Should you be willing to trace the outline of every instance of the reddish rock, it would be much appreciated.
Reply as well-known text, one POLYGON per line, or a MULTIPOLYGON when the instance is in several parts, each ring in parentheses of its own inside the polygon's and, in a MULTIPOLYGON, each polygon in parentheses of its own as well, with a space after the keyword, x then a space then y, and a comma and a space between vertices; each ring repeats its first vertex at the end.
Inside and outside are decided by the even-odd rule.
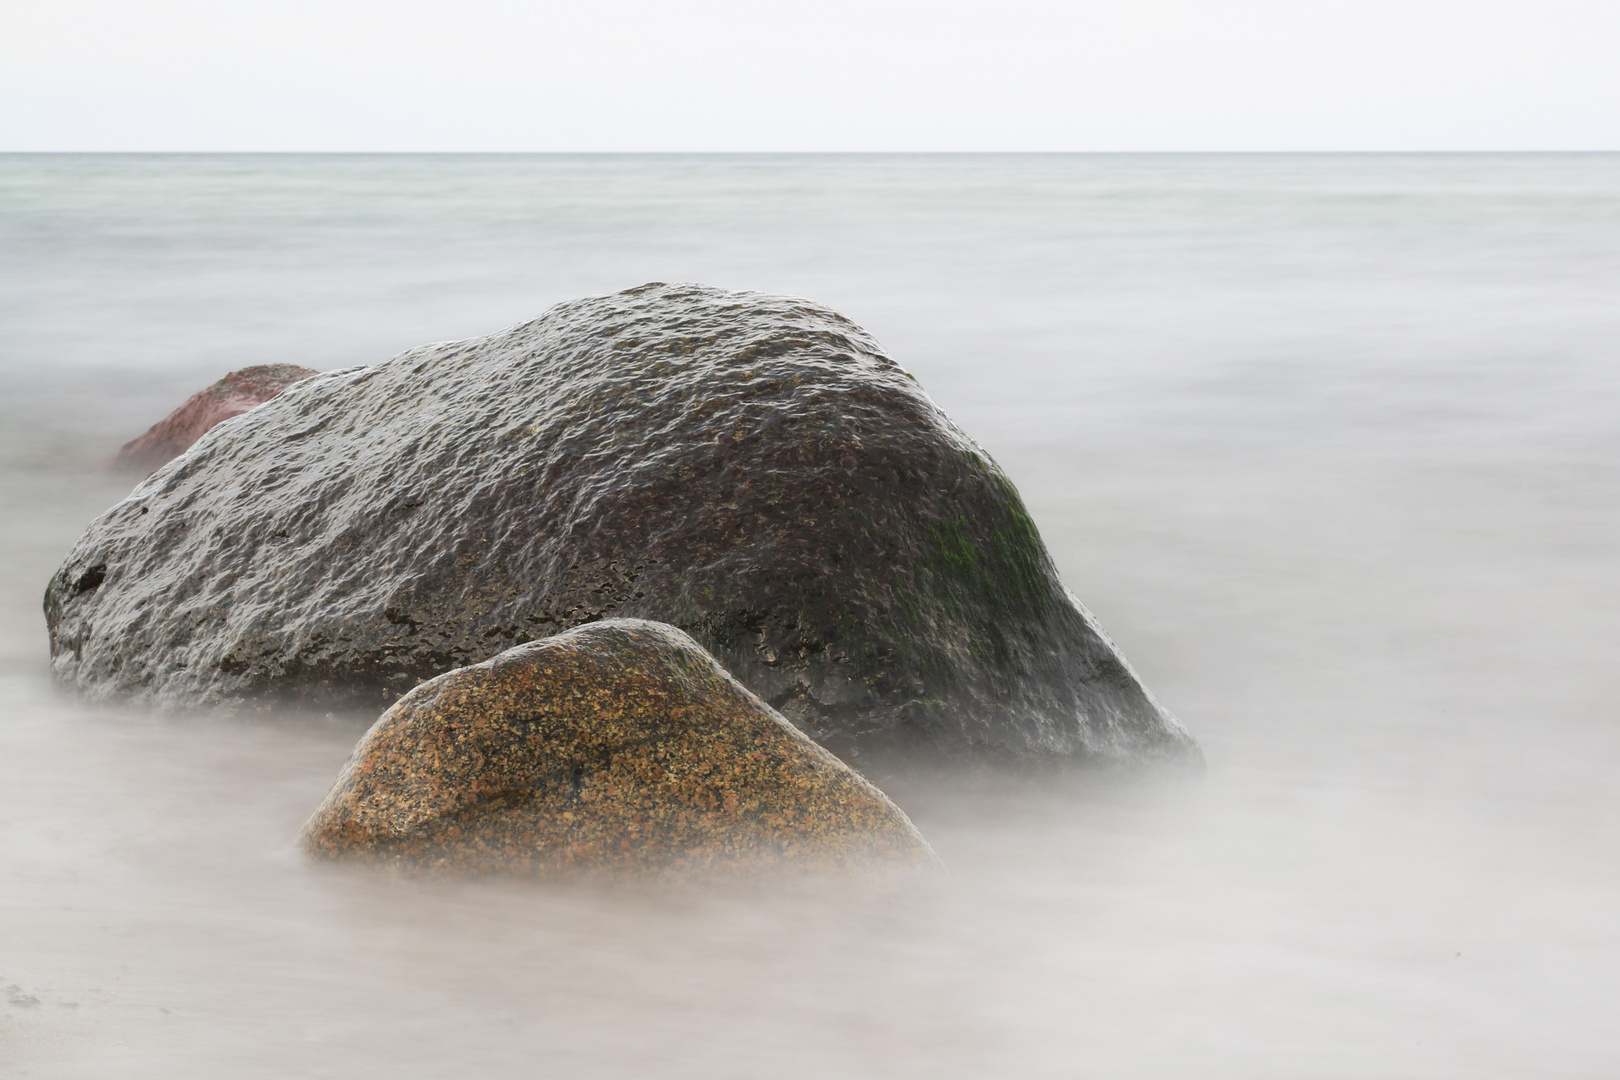
POLYGON ((185 451, 216 424, 245 412, 277 396, 291 384, 317 374, 314 370, 291 364, 255 365, 233 372, 216 383, 195 394, 176 410, 142 435, 124 445, 112 463, 112 468, 149 475, 185 451))

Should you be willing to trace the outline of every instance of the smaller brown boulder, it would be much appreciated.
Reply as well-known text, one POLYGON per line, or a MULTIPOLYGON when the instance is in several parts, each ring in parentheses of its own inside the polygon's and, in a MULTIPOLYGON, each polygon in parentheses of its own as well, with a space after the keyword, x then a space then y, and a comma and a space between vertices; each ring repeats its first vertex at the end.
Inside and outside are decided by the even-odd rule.
POLYGON ((317 857, 403 863, 428 871, 566 873, 607 871, 665 878, 784 863, 811 870, 844 870, 871 863, 928 865, 938 860, 911 822, 886 796, 742 686, 688 635, 664 623, 611 619, 585 625, 432 679, 400 699, 362 738, 335 786, 305 828, 303 845, 317 857))
POLYGON ((213 426, 275 397, 292 384, 317 374, 315 370, 289 364, 272 364, 247 367, 231 373, 216 383, 195 394, 168 416, 139 437, 125 444, 111 463, 110 468, 149 475, 185 451, 213 426))

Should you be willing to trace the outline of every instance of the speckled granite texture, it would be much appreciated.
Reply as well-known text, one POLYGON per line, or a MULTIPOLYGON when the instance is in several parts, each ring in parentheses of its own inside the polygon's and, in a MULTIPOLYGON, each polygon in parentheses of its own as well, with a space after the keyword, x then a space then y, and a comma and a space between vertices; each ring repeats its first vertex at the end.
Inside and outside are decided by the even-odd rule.
POLYGON ((433 679, 404 696, 361 740, 340 779, 304 831, 305 849, 323 858, 395 863, 430 872, 520 872, 556 874, 601 870, 666 878, 783 864, 805 869, 841 871, 870 866, 931 866, 936 858, 904 814, 878 790, 795 728, 733 679, 690 637, 671 626, 638 620, 611 620, 584 626, 433 679))
POLYGON ((887 754, 1124 761, 1197 757, 1191 737, 1157 703, 1062 582, 1011 481, 862 329, 835 312, 801 299, 683 285, 653 285, 563 304, 536 320, 484 338, 420 347, 376 366, 317 375, 208 434, 91 525, 50 583, 45 600, 55 678, 95 700, 126 699, 173 708, 293 706, 380 712, 419 681, 605 616, 656 619, 688 630, 742 682, 824 746, 864 768, 887 754))

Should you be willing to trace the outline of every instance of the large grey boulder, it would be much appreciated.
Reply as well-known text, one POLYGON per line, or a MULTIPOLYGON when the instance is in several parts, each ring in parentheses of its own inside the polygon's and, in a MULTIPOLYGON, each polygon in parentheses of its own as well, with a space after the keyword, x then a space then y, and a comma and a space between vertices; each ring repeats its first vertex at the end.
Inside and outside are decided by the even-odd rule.
POLYGON ((891 750, 1124 760, 1197 755, 1188 733, 1156 703, 1087 612, 1064 587, 1010 480, 860 328, 835 312, 801 299, 656 283, 618 294, 560 304, 538 319, 483 338, 419 347, 378 365, 314 376, 212 430, 91 525, 50 583, 45 602, 55 677, 91 697, 181 707, 384 709, 422 680, 605 616, 656 619, 689 631, 748 687, 846 760, 891 750))

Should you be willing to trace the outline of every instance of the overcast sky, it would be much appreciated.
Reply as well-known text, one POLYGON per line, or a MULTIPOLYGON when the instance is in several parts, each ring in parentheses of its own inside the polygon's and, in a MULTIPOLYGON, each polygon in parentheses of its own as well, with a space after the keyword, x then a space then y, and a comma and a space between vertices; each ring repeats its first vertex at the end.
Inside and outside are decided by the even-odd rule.
POLYGON ((1620 150, 1620 0, 1086 0, 983 3, 898 0, 633 0, 556 3, 548 0, 0 0, 0 150, 664 151, 949 150, 1620 150))

